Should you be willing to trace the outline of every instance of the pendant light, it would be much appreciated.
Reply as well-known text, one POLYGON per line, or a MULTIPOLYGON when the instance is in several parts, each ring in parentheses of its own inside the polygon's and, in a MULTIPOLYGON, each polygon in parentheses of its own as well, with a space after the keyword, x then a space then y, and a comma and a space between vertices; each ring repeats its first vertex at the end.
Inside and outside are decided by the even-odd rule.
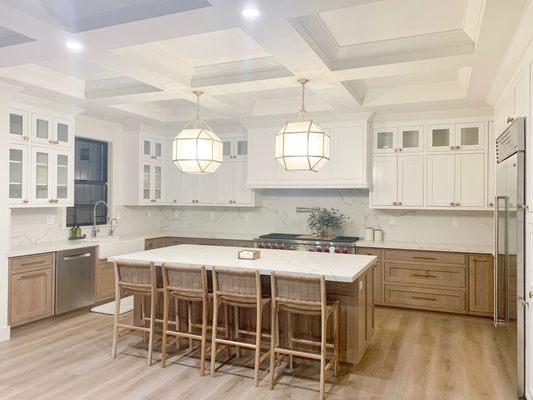
POLYGON ((295 119, 286 123, 276 136, 275 149, 275 157, 287 171, 312 171, 316 172, 329 160, 330 148, 330 136, 320 128, 311 118, 305 109, 305 86, 309 79, 301 79, 297 81, 302 85, 302 92, 301 96, 302 104, 301 108, 295 119))
POLYGON ((199 113, 200 111, 200 96, 204 93, 201 91, 193 91, 197 99, 197 108, 195 120, 185 126, 181 132, 177 135, 173 141, 172 151, 172 160, 183 173, 196 174, 203 174, 214 173, 223 161, 223 146, 222 142, 206 123, 200 119, 199 113))

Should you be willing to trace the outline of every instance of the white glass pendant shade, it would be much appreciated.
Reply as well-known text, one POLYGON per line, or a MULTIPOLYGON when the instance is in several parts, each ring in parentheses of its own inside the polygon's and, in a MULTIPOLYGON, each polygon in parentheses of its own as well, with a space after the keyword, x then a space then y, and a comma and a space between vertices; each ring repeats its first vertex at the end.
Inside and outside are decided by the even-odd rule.
MULTIPOLYGON (((316 172, 329 160, 330 150, 330 136, 317 125, 309 116, 305 111, 303 101, 303 92, 302 95, 302 109, 298 115, 297 119, 286 123, 276 136, 275 149, 275 157, 287 171, 312 171, 316 172)), ((308 81, 302 80, 300 82, 303 86, 308 81)))
POLYGON ((214 173, 223 161, 223 143, 211 129, 202 121, 198 117, 190 126, 186 126, 174 139, 172 149, 172 160, 183 173, 195 174, 214 173))

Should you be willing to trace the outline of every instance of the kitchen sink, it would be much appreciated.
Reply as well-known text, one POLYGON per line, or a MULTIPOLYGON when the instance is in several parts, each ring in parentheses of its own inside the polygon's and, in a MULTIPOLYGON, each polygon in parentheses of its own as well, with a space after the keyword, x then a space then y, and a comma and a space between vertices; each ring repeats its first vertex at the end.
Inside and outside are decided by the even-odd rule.
POLYGON ((90 240, 98 243, 97 256, 98 259, 106 259, 109 257, 141 251, 144 251, 145 247, 145 242, 144 238, 122 238, 119 236, 109 236, 105 237, 99 237, 90 240))

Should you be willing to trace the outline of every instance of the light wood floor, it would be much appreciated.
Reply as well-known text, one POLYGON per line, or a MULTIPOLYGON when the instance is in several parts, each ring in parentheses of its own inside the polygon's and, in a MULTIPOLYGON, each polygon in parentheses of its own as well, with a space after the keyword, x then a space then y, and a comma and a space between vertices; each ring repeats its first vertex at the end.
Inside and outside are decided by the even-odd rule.
MULTIPOLYGON (((298 366, 293 376, 284 376, 273 391, 268 390, 267 361, 262 367, 260 388, 253 388, 253 371, 246 359, 233 360, 219 368, 215 378, 199 376, 195 357, 176 360, 163 370, 158 362, 147 368, 145 361, 145 346, 140 336, 129 335, 119 340, 119 354, 116 360, 110 359, 112 316, 81 312, 76 314, 49 320, 14 329, 12 341, 0 343, 0 399, 129 399, 210 399, 219 400, 252 399, 256 400, 277 399, 316 399, 318 395, 317 368, 310 366, 298 366)), ((376 334, 361 363, 351 372, 336 380, 328 395, 330 399, 458 400, 463 399, 515 399, 515 356, 514 333, 511 328, 494 328, 489 319, 457 316, 427 312, 379 308, 376 313, 376 334)))

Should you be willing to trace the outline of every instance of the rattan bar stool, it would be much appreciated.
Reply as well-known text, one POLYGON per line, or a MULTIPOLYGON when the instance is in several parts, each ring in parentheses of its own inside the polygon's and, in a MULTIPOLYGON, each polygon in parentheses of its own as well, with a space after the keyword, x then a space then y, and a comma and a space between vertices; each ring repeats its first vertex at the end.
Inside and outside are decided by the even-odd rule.
POLYGON ((327 302, 324 276, 301 276, 272 272, 271 277, 272 302, 271 311, 271 347, 270 370, 270 389, 274 389, 275 381, 275 367, 284 355, 289 357, 289 368, 293 367, 293 356, 299 357, 320 360, 320 399, 324 399, 325 372, 333 366, 335 375, 337 375, 339 366, 339 301, 327 302), (321 317, 321 342, 296 338, 293 337, 292 318, 294 314, 317 316, 321 317), (288 348, 281 348, 279 342, 279 311, 288 311, 288 348), (328 321, 331 314, 333 318, 333 329, 334 335, 333 344, 326 342, 328 321), (294 349, 295 343, 308 347, 320 347, 320 353, 314 353, 294 349), (325 364, 328 357, 327 349, 333 349, 329 363, 325 364))
MULTIPOLYGON (((148 343, 148 356, 147 363, 151 366, 152 360, 153 338, 156 312, 157 298, 157 280, 155 267, 153 263, 128 262, 114 262, 115 280, 115 309, 113 333, 112 358, 116 358, 117 348, 117 344, 119 336, 119 328, 127 328, 129 333, 132 331, 142 331, 144 335, 149 334, 148 343), (120 301, 122 297, 128 295, 138 295, 150 298, 150 320, 149 327, 124 324, 119 322, 120 310, 120 301)), ((143 314, 143 320, 145 319, 143 314)))
POLYGON ((211 350, 211 375, 214 376, 216 362, 217 348, 217 344, 247 348, 255 351, 254 374, 254 384, 258 387, 258 382, 259 364, 271 354, 268 349, 265 354, 261 356, 262 322, 262 315, 266 305, 270 302, 270 298, 263 298, 262 295, 260 274, 258 270, 241 270, 226 268, 221 268, 213 267, 212 271, 213 287, 213 328, 211 350), (237 324, 234 341, 226 338, 222 339, 217 337, 217 323, 218 309, 221 304, 235 307, 252 308, 256 308, 256 317, 255 344, 244 342, 240 340, 239 332, 241 332, 237 324))
MULTIPOLYGON (((187 338, 190 340, 196 340, 201 342, 200 351, 200 375, 204 376, 208 317, 208 295, 207 274, 204 266, 200 266, 177 264, 169 264, 162 264, 164 305, 163 318, 162 347, 162 367, 166 367, 166 360, 167 336, 171 335, 177 338, 187 338), (178 301, 186 301, 188 306, 188 332, 181 332, 178 324, 176 331, 168 329, 169 321, 168 317, 169 311, 169 304, 171 300, 178 301), (201 335, 192 333, 192 303, 197 303, 201 302, 202 312, 201 335)), ((192 343, 189 348, 192 350, 192 343)))

